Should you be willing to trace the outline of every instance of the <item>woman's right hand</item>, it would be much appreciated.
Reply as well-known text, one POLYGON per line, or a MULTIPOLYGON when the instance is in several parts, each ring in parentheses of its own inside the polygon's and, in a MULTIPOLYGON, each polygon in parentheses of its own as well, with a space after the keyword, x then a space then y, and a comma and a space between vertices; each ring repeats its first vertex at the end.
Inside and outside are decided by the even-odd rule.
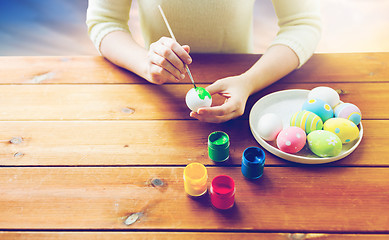
POLYGON ((147 79, 150 82, 158 85, 163 84, 168 81, 177 82, 184 79, 186 70, 184 63, 189 64, 193 61, 189 55, 190 49, 187 45, 182 46, 175 41, 174 39, 166 37, 161 37, 158 41, 151 44, 148 54, 148 63, 147 70, 148 74, 147 79))

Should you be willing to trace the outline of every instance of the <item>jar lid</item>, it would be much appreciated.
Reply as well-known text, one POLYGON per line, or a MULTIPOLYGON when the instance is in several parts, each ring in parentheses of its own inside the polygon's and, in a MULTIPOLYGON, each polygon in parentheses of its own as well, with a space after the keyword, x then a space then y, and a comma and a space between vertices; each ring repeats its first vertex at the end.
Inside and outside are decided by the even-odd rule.
POLYGON ((214 131, 216 132, 212 132, 208 137, 208 144, 211 148, 216 149, 224 149, 228 147, 229 147, 230 141, 229 143, 229 138, 228 134, 222 131, 214 131))
POLYGON ((251 166, 264 165, 265 161, 265 153, 261 148, 257 147, 249 147, 245 149, 242 156, 242 163, 249 167, 251 166))
POLYGON ((195 162, 196 163, 191 163, 187 165, 184 169, 184 171, 183 176, 184 180, 188 181, 193 185, 201 185, 205 182, 206 182, 208 177, 206 168, 203 164, 195 162))
POLYGON ((233 196, 235 192, 235 185, 234 181, 230 176, 226 175, 218 175, 220 176, 216 176, 212 181, 211 185, 211 189, 212 193, 218 195, 218 197, 222 197, 227 198, 233 196))

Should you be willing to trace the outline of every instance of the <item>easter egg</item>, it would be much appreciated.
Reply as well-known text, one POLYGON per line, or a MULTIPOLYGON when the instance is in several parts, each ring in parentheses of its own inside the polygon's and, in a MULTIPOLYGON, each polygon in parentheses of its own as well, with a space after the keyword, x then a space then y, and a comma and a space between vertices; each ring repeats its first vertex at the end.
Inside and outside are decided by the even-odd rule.
POLYGON ((275 140, 280 131, 283 129, 283 125, 282 120, 279 116, 273 113, 267 113, 262 116, 259 120, 257 129, 260 136, 262 138, 267 141, 271 141, 275 140))
POLYGON ((190 109, 196 113, 198 109, 202 107, 210 107, 212 103, 212 99, 210 94, 208 91, 201 87, 197 87, 191 89, 187 92, 185 100, 188 107, 190 109))
POLYGON ((295 113, 290 120, 290 126, 296 126, 301 128, 308 134, 312 131, 317 130, 321 130, 323 126, 323 122, 320 117, 313 113, 305 110, 303 110, 295 113))
POLYGON ((334 114, 333 110, 329 104, 324 101, 320 99, 319 99, 311 98, 313 99, 308 99, 308 100, 304 102, 302 109, 303 110, 309 111, 314 113, 319 116, 322 120, 324 122, 334 116, 334 114))
POLYGON ((343 118, 334 118, 327 120, 324 124, 324 130, 326 130, 335 133, 341 140, 343 144, 345 144, 351 142, 357 138, 358 138, 359 134, 359 130, 357 126, 351 121, 347 119, 343 118))
POLYGON ((289 127, 284 129, 278 134, 277 139, 277 147, 282 151, 288 153, 296 153, 302 149, 305 145, 306 141, 306 135, 305 131, 298 127, 289 127))
POLYGON ((308 146, 311 151, 315 154, 320 157, 332 157, 336 156, 341 152, 342 148, 342 144, 341 140, 337 135, 332 132, 327 131, 323 130, 316 130, 308 134, 307 139, 308 146))
POLYGON ((329 87, 321 86, 320 86, 311 90, 308 95, 308 99, 320 99, 327 103, 333 108, 338 104, 340 103, 340 98, 338 93, 333 89, 329 87))
POLYGON ((350 103, 342 103, 338 105, 337 105, 334 110, 335 110, 335 117, 339 118, 343 118, 348 119, 355 123, 357 125, 360 123, 361 119, 361 112, 359 108, 355 105, 350 103))

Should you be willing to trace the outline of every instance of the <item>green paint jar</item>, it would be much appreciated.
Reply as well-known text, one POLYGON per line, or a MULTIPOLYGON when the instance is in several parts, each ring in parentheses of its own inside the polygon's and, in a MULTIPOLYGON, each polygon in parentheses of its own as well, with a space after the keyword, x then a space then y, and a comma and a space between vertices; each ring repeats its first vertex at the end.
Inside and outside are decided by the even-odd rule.
POLYGON ((211 133, 208 137, 208 154, 210 159, 216 162, 223 162, 229 159, 229 148, 230 144, 229 137, 225 132, 220 131, 216 131, 211 133))

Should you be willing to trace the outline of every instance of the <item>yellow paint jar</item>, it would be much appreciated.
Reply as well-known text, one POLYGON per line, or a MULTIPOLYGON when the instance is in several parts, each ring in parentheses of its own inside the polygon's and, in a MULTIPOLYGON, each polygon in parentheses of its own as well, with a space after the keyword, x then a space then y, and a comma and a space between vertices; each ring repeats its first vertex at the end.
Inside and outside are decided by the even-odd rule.
POLYGON ((196 197, 205 194, 207 191, 207 181, 208 177, 206 168, 203 164, 199 163, 190 163, 185 167, 183 175, 184 181, 184 185, 185 191, 188 195, 196 197))

